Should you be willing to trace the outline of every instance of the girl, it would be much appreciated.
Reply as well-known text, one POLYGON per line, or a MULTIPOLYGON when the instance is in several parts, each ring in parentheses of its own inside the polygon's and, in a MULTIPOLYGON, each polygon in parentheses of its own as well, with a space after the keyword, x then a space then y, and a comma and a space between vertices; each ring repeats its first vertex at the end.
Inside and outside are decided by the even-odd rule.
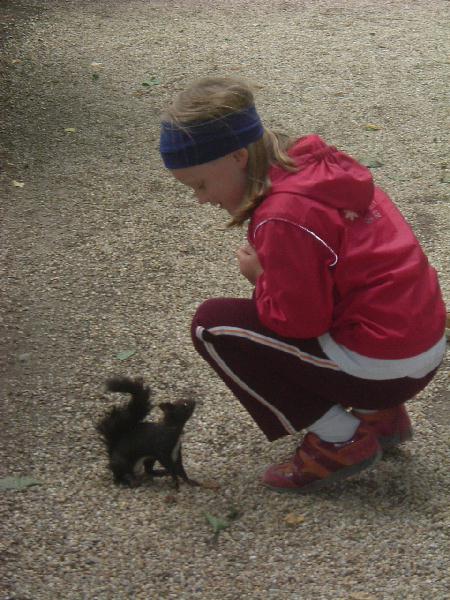
POLYGON ((194 347, 221 377, 271 441, 306 428, 307 433, 290 460, 267 468, 262 483, 277 490, 307 491, 358 472, 379 460, 383 450, 412 438, 411 424, 404 403, 423 389, 433 377, 445 352, 445 310, 436 274, 403 216, 383 191, 374 186, 370 172, 352 158, 330 146, 314 134, 294 140, 275 134, 261 124, 249 86, 235 78, 206 78, 195 83, 175 99, 162 118, 160 150, 165 165, 177 180, 193 189, 200 203, 209 203, 224 208, 232 217, 231 225, 240 225, 248 220, 248 243, 236 252, 241 273, 255 286, 252 299, 209 299, 198 308, 191 325, 194 347))

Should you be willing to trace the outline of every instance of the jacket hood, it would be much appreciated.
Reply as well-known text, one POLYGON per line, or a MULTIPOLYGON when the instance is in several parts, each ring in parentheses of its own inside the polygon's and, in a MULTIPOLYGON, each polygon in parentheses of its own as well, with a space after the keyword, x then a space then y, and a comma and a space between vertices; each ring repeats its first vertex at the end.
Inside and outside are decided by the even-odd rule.
POLYGON ((327 145, 318 135, 311 135, 299 139, 289 150, 289 155, 295 160, 300 170, 296 173, 292 173, 278 167, 272 167, 269 174, 272 182, 271 194, 280 193, 299 194, 340 210, 348 210, 363 214, 368 208, 372 200, 374 192, 374 185, 371 173, 368 169, 349 156, 333 147, 327 145))

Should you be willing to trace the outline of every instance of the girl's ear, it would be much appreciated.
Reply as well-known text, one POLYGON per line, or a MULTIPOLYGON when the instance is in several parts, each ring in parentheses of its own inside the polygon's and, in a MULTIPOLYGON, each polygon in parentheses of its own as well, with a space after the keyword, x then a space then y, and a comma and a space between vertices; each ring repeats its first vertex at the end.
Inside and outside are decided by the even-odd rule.
POLYGON ((233 157, 236 162, 240 168, 244 169, 247 167, 248 161, 248 152, 247 148, 242 148, 233 152, 233 157))

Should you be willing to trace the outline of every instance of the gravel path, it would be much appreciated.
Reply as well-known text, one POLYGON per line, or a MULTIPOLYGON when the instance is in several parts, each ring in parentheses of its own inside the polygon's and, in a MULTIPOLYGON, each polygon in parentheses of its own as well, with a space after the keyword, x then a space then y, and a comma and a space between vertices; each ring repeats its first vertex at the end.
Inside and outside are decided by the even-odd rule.
POLYGON ((391 194, 414 227, 439 275, 449 302, 449 176, 445 162, 449 144, 445 136, 449 3, 445 1, 230 0, 223 2, 132 0, 4 0, 0 5, 3 47, 0 82, 6 117, 1 125, 2 271, 0 282, 1 331, 1 425, 0 476, 31 476, 40 485, 0 493, 0 600, 242 599, 305 600, 443 600, 449 598, 449 492, 447 363, 430 387, 409 405, 417 434, 412 442, 390 454, 374 469, 326 491, 303 497, 278 495, 261 487, 257 480, 264 466, 291 453, 295 441, 289 438, 270 445, 220 381, 194 354, 189 339, 189 321, 196 306, 208 296, 250 294, 249 286, 239 275, 233 254, 245 232, 224 230, 225 214, 196 204, 162 169, 157 150, 159 110, 187 81, 209 74, 237 73, 259 83, 258 105, 267 124, 293 134, 316 132, 364 161, 383 163, 373 170, 377 182, 391 194), (185 464, 188 474, 210 484, 196 489, 184 487, 175 495, 166 479, 132 490, 114 488, 93 424, 114 399, 104 394, 103 379, 114 373, 141 375, 153 386, 157 402, 194 394, 200 404, 188 425, 184 443, 185 464), (230 526, 215 539, 207 515, 229 519, 230 526), (117 357, 124 351, 135 351, 126 361, 117 357))

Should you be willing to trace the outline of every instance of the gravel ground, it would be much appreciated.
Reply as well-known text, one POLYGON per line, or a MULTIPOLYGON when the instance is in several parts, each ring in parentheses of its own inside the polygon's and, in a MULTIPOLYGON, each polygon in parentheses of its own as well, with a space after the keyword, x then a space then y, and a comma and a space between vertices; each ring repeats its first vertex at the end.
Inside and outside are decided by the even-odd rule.
POLYGON ((281 496, 261 487, 257 480, 264 466, 292 452, 293 438, 269 444, 225 387, 194 354, 189 339, 189 321, 197 305, 208 296, 250 294, 249 285, 239 276, 233 252, 244 238, 243 230, 225 231, 225 214, 196 204, 189 194, 163 171, 157 152, 159 110, 187 81, 209 74, 237 73, 258 83, 258 108, 269 126, 300 135, 315 132, 364 161, 383 163, 373 170, 376 181, 390 193, 414 227, 439 275, 449 301, 449 176, 446 170, 445 83, 448 72, 448 1, 434 1, 232 0, 225 2, 117 0, 4 0, 1 4, 3 49, 0 78, 6 118, 1 125, 2 256, 1 297, 2 447, 0 451, 0 476, 31 476, 40 485, 1 493, 0 600, 156 599, 443 600, 449 597, 449 493, 447 363, 427 390, 409 404, 417 435, 408 445, 390 453, 374 470, 310 496, 281 496), (93 423, 115 399, 104 393, 103 380, 113 373, 142 375, 153 385, 157 402, 194 394, 200 403, 187 428, 184 444, 185 466, 191 476, 210 483, 201 488, 182 487, 176 495, 166 479, 131 490, 114 488, 93 423), (231 525, 215 539, 206 515, 227 518, 231 525), (126 361, 117 357, 123 351, 135 351, 126 361))

